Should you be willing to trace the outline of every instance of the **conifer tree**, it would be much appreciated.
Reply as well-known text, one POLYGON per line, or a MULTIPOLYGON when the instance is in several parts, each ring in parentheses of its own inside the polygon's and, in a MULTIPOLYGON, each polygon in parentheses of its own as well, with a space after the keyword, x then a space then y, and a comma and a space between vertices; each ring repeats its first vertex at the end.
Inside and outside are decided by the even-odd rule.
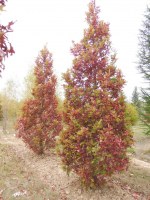
POLYGON ((136 107, 138 110, 140 107, 139 93, 137 87, 135 87, 132 94, 132 102, 136 107))
POLYGON ((52 56, 49 52, 46 46, 40 53, 35 63, 34 73, 35 75, 35 84, 33 90, 33 97, 30 99, 25 101, 22 111, 22 116, 18 123, 17 127, 18 131, 18 136, 22 138, 25 143, 37 154, 43 154, 45 150, 46 150, 55 146, 55 138, 59 133, 62 127, 61 122, 61 117, 57 110, 57 106, 58 104, 55 92, 57 79, 53 72, 52 65, 53 65, 52 56))
POLYGON ((139 57, 138 68, 140 72, 143 76, 144 80, 148 87, 146 88, 142 88, 143 106, 143 111, 141 112, 142 120, 147 127, 147 129, 146 134, 150 134, 150 7, 147 7, 147 9, 145 15, 145 20, 144 20, 142 29, 140 30, 139 43, 139 57))
POLYGON ((80 43, 75 44, 71 50, 74 57, 72 68, 64 74, 64 78, 65 82, 64 86, 65 92, 64 117, 65 127, 60 136, 60 149, 59 151, 64 167, 68 172, 72 170, 79 175, 84 185, 92 187, 96 186, 103 182, 107 176, 109 176, 117 171, 121 171, 127 168, 128 164, 127 149, 132 143, 132 134, 125 123, 125 101, 122 89, 125 82, 119 69, 116 68, 115 63, 116 60, 115 55, 111 54, 111 45, 110 40, 109 25, 99 19, 99 8, 95 6, 94 1, 89 4, 89 10, 87 14, 87 18, 88 27, 84 32, 84 36, 80 43))

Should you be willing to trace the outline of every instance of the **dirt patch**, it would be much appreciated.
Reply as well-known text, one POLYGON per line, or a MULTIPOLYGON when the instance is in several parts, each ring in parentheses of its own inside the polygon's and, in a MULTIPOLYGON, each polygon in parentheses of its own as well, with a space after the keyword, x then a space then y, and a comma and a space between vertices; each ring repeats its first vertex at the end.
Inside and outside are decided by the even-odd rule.
POLYGON ((136 158, 132 158, 132 162, 137 166, 143 168, 149 169, 150 171, 150 163, 140 160, 136 158))
POLYGON ((58 195, 57 199, 66 200, 107 200, 111 199, 116 200, 130 200, 134 199, 145 200, 150 200, 150 190, 149 192, 150 184, 150 169, 148 165, 143 170, 143 165, 146 166, 146 163, 139 163, 137 159, 132 162, 128 172, 123 173, 118 175, 118 174, 113 176, 106 185, 101 188, 94 190, 85 190, 81 187, 79 178, 72 172, 69 177, 62 169, 61 166, 61 162, 59 158, 54 154, 50 156, 46 155, 42 156, 38 156, 28 149, 21 140, 17 138, 13 135, 9 135, 5 136, 1 136, 0 141, 1 144, 7 144, 13 153, 17 156, 19 160, 24 162, 24 166, 32 171, 37 174, 39 181, 47 185, 49 189, 58 195))

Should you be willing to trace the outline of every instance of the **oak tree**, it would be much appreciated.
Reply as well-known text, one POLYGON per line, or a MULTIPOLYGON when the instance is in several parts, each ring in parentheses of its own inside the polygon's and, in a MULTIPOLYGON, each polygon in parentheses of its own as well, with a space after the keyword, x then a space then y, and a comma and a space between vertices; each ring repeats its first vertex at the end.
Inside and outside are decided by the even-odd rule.
POLYGON ((18 122, 17 128, 18 130, 18 136, 22 138, 25 143, 37 154, 43 154, 45 150, 49 149, 55 146, 55 142, 56 138, 55 138, 59 133, 62 127, 61 122, 61 117, 57 110, 57 106, 58 104, 55 92, 57 79, 53 72, 53 64, 52 55, 46 47, 40 52, 40 53, 36 60, 35 65, 34 72, 35 78, 35 82, 32 94, 33 96, 32 98, 25 101, 22 110, 22 116, 18 122))
MULTIPOLYGON (((0 25, 0 76, 2 71, 5 67, 5 66, 3 62, 4 62, 5 58, 9 56, 10 55, 14 54, 15 52, 11 44, 8 39, 8 33, 11 32, 12 32, 12 25, 15 23, 13 21, 9 22, 6 26, 1 24, 0 25)), ((6 5, 6 1, 8 0, 0 0, 0 10, 3 11, 3 9, 6 5)))
POLYGON ((132 145, 132 133, 128 130, 128 126, 125 122, 125 111, 126 107, 125 100, 122 89, 125 82, 123 78, 120 70, 116 68, 115 61, 116 61, 115 54, 111 54, 111 46, 109 29, 109 25, 103 21, 99 19, 99 8, 95 6, 94 0, 89 5, 89 10, 87 13, 87 18, 88 28, 84 30, 84 36, 80 43, 75 43, 71 51, 74 57, 72 68, 64 74, 64 78, 65 82, 64 87, 65 91, 64 114, 64 118, 65 126, 60 136, 60 147, 59 151, 64 167, 68 172, 72 170, 80 176, 84 185, 92 187, 96 186, 104 182, 105 178, 116 172, 121 171, 127 168, 128 164, 127 148, 132 145))

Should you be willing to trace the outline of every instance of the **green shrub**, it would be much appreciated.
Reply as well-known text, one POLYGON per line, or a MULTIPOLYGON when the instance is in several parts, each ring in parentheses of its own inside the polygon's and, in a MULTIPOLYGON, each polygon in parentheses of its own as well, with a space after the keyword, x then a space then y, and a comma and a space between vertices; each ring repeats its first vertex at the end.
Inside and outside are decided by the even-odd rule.
POLYGON ((126 104, 125 118, 127 126, 130 126, 128 127, 135 125, 139 118, 139 116, 138 112, 136 108, 133 104, 129 103, 126 104))

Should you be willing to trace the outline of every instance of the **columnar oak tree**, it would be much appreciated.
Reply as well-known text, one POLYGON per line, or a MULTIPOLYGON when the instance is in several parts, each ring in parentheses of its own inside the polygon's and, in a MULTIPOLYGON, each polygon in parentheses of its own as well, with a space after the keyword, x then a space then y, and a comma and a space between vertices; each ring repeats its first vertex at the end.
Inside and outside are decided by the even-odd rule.
POLYGON ((40 154, 44 153, 44 150, 48 149, 55 146, 55 138, 59 133, 62 127, 61 122, 61 117, 57 111, 57 106, 58 102, 55 94, 56 86, 56 77, 53 73, 52 64, 53 64, 51 52, 50 54, 46 46, 40 53, 37 59, 34 71, 35 77, 35 85, 33 89, 33 97, 30 99, 25 101, 22 111, 22 116, 18 123, 17 127, 18 131, 18 136, 21 137, 24 141, 35 153, 40 154))
POLYGON ((73 63, 73 67, 64 74, 65 85, 64 83, 65 92, 64 115, 65 127, 60 136, 60 147, 59 151, 64 167, 68 173, 71 169, 81 177, 83 183, 87 186, 94 186, 98 185, 104 181, 106 177, 117 171, 121 171, 127 168, 128 164, 127 149, 132 143, 132 134, 128 129, 128 124, 125 123, 125 101, 122 92, 122 88, 125 82, 120 71, 115 67, 115 55, 111 55, 109 25, 98 19, 99 10, 92 1, 89 5, 89 9, 87 16, 88 27, 84 32, 84 36, 80 43, 74 45, 71 51, 74 57, 73 63))
MULTIPOLYGON (((8 57, 8 55, 11 55, 15 53, 13 48, 11 44, 10 42, 9 44, 8 37, 9 36, 7 36, 9 32, 12 32, 12 25, 15 23, 11 21, 12 22, 7 23, 9 24, 5 26, 1 24, 0 25, 0 76, 1 74, 1 73, 4 68, 5 67, 3 62, 6 57, 8 57)), ((5 6, 7 0, 0 0, 0 10, 3 11, 3 9, 5 6)))

